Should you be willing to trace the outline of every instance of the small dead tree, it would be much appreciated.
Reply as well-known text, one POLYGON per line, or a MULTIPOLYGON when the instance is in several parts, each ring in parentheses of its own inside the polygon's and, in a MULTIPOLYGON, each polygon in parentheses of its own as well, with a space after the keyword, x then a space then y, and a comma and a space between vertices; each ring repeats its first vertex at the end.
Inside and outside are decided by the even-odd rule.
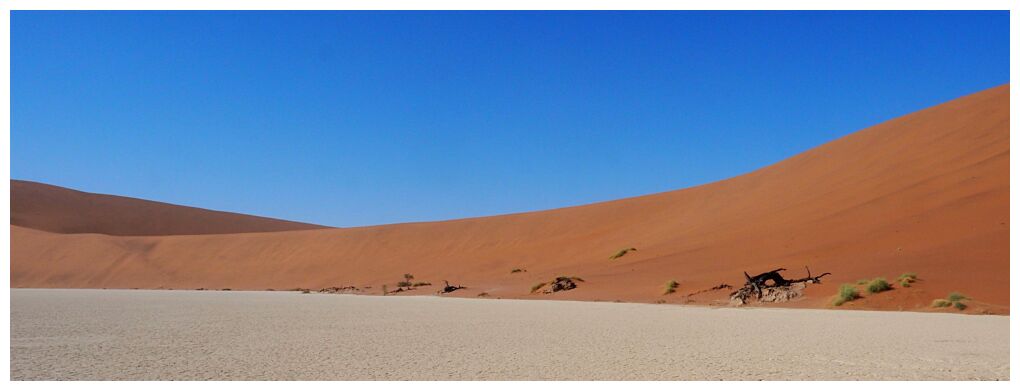
POLYGON ((444 288, 438 292, 441 294, 449 293, 460 289, 465 289, 466 287, 458 285, 454 286, 450 285, 447 280, 444 280, 444 288))
POLYGON ((821 278, 831 274, 827 272, 813 277, 809 269, 806 265, 807 277, 798 279, 788 280, 779 273, 787 269, 780 268, 753 276, 748 275, 746 271, 744 272, 745 280, 745 285, 730 295, 731 303, 738 305, 746 304, 752 300, 763 302, 783 302, 800 296, 808 283, 815 284, 821 283, 821 278))

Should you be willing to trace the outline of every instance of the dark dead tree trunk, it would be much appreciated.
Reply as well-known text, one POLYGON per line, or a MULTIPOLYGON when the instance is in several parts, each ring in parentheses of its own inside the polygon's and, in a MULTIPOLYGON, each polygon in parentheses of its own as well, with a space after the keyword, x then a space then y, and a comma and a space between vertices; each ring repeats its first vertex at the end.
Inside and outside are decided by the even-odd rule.
POLYGON ((454 286, 450 285, 447 280, 444 280, 444 288, 438 293, 443 294, 448 293, 461 289, 465 289, 465 287, 463 286, 458 285, 454 286))
POLYGON ((807 277, 798 279, 788 280, 779 273, 787 269, 779 268, 753 276, 744 271, 745 281, 744 286, 731 294, 731 302, 738 304, 746 304, 749 300, 764 301, 785 301, 798 296, 807 283, 817 284, 821 282, 821 278, 832 273, 824 273, 813 277, 809 269, 806 265, 807 277))

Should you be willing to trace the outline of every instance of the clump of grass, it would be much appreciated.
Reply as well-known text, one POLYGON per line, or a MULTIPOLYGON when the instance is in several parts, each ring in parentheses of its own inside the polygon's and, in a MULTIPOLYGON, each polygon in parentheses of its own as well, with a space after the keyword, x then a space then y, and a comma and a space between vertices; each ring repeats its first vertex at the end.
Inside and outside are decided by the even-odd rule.
POLYGON ((855 300, 861 297, 854 286, 850 284, 842 284, 839 289, 837 295, 832 304, 835 306, 839 306, 847 302, 855 300))
POLYGON ((401 281, 397 283, 397 286, 400 288, 411 287, 413 284, 411 282, 407 281, 401 281))
POLYGON ((942 308, 952 306, 958 310, 964 310, 968 308, 967 304, 962 301, 971 299, 960 292, 952 292, 948 294, 946 299, 937 299, 932 302, 932 307, 937 308, 942 308))
POLYGON ((914 283, 917 279, 916 273, 902 273, 897 279, 898 283, 903 287, 910 287, 912 283, 914 283))
POLYGON ((533 293, 537 291, 543 287, 548 283, 544 282, 540 282, 533 285, 532 286, 530 290, 531 293, 533 293))
POLYGON ((515 268, 510 271, 511 274, 525 272, 526 270, 518 268, 515 268))
POLYGON ((486 292, 482 292, 478 294, 477 297, 487 297, 490 295, 486 292))
POLYGON ((384 296, 388 294, 388 289, 387 285, 383 284, 381 288, 382 290, 382 295, 384 296))
POLYGON ((966 296, 961 293, 957 292, 951 292, 947 297, 948 300, 952 302, 958 302, 962 300, 968 299, 970 298, 966 296))
POLYGON ((637 251, 637 249, 632 247, 630 248, 625 248, 620 250, 614 254, 608 259, 613 260, 614 260, 619 258, 627 254, 628 252, 633 251, 637 251))
POLYGON ((891 285, 883 278, 879 277, 873 280, 868 284, 867 289, 871 293, 878 293, 890 290, 892 289, 891 285))
POLYGON ((969 300, 970 298, 959 292, 950 292, 947 298, 957 310, 965 310, 968 306, 961 301, 965 300, 969 300))
POLYGON ((579 282, 585 282, 585 280, 579 277, 575 276, 558 276, 557 279, 568 279, 575 280, 579 282))
POLYGON ((431 286, 432 284, 428 282, 416 282, 411 285, 412 287, 427 286, 431 286))
POLYGON ((856 282, 857 285, 864 285, 869 283, 870 281, 867 279, 861 279, 856 282))
POLYGON ((666 295, 674 293, 679 284, 676 280, 671 280, 666 283, 665 289, 663 295, 666 295))

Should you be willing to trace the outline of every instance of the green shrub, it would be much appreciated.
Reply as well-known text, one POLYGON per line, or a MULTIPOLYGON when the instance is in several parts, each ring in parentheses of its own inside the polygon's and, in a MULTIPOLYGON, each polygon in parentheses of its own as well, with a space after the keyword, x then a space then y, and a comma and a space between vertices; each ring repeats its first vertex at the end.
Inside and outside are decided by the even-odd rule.
POLYGON ((667 282, 664 293, 662 294, 666 295, 671 294, 675 292, 677 287, 678 287, 678 282, 675 280, 671 280, 667 282))
POLYGON ((623 256, 629 252, 630 251, 637 251, 637 249, 632 247, 630 248, 625 248, 620 250, 614 254, 610 257, 610 260, 614 260, 623 256))
POLYGON ((969 300, 970 298, 958 292, 952 292, 948 294, 947 299, 937 299, 932 302, 932 307, 939 308, 947 307, 952 306, 957 309, 962 311, 968 307, 967 304, 963 303, 963 300, 969 300))
POLYGON ((961 293, 957 292, 952 292, 948 295, 947 299, 952 302, 958 302, 965 299, 969 299, 970 298, 966 296, 961 293))
POLYGON ((916 273, 902 273, 897 279, 897 280, 901 287, 910 287, 912 283, 914 283, 917 279, 916 273))
POLYGON ((891 285, 883 278, 879 277, 874 279, 868 284, 867 289, 870 293, 878 293, 892 289, 891 285))
POLYGON ((842 305, 846 302, 852 301, 861 297, 854 286, 850 284, 842 284, 839 289, 837 296, 833 302, 833 305, 838 306, 842 305))
POLYGON ((537 283, 532 286, 530 292, 533 293, 537 291, 543 287, 548 283, 544 282, 539 282, 541 283, 537 283))

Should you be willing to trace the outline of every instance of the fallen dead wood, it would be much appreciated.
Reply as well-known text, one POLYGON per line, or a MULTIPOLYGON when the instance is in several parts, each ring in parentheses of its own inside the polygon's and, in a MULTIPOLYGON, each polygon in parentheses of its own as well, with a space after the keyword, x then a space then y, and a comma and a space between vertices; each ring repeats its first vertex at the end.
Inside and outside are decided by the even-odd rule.
POLYGON ((351 286, 336 286, 332 287, 329 287, 318 290, 319 293, 334 294, 338 294, 358 292, 361 290, 357 287, 351 286))
POLYGON ((783 277, 780 272, 787 270, 782 268, 751 276, 744 272, 745 280, 745 285, 730 295, 731 304, 738 305, 744 305, 751 301, 764 302, 785 302, 801 296, 803 291, 807 284, 821 284, 821 278, 831 274, 827 272, 814 277, 806 265, 807 277, 803 278, 790 280, 783 277))
POLYGON ((533 286, 531 291, 532 293, 539 292, 545 294, 547 294, 574 289, 578 287, 578 282, 585 282, 585 280, 579 277, 573 276, 560 276, 551 281, 539 283, 533 286), (539 291, 543 287, 549 288, 547 289, 539 291))
POLYGON ((438 293, 443 294, 453 292, 460 289, 466 289, 466 287, 458 285, 454 286, 449 284, 448 281, 444 280, 444 288, 439 291, 438 293))
POLYGON ((689 298, 693 296, 713 291, 724 289, 734 288, 730 285, 724 283, 719 285, 709 288, 687 294, 684 298, 689 298))

